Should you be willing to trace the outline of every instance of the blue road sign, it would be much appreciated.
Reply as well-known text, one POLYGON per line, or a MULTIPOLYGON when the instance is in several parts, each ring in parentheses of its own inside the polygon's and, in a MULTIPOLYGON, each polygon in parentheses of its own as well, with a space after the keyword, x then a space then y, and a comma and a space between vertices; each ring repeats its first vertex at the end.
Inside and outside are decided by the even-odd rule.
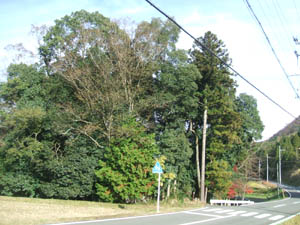
POLYGON ((162 167, 161 166, 159 162, 157 161, 155 165, 152 169, 152 173, 163 173, 162 167))

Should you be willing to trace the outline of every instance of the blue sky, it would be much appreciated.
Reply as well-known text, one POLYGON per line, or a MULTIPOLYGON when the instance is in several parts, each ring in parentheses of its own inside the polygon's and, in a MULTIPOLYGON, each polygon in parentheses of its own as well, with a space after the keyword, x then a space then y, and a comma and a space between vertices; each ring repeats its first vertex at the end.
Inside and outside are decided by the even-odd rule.
MULTIPOLYGON (((219 39, 224 41, 232 59, 234 68, 273 99, 297 117, 300 113, 300 99, 295 99, 295 95, 269 47, 260 29, 246 7, 245 0, 240 0, 152 0, 153 3, 173 17, 186 29, 197 38, 209 30, 217 34, 219 39)), ((12 60, 12 53, 5 50, 5 46, 22 42, 26 48, 34 51, 36 47, 36 40, 29 33, 32 25, 53 25, 55 20, 78 10, 84 9, 91 12, 97 11, 107 17, 116 19, 123 18, 128 18, 137 22, 145 20, 149 21, 152 17, 159 17, 164 18, 144 0, 41 0, 0 0, 0 69, 4 69, 12 60)), ((300 45, 296 46, 292 39, 292 35, 300 38, 300 3, 296 0, 248 0, 261 21, 272 44, 288 74, 300 73, 294 50, 300 51, 300 45)), ((251 87, 237 78, 239 93, 244 92, 254 96, 258 101, 258 107, 262 119, 266 127, 263 135, 265 139, 271 136, 294 119, 272 104, 251 87)), ((192 40, 182 33, 177 47, 188 49, 192 47, 192 40)), ((292 81, 296 88, 300 89, 300 77, 292 77, 292 81)))

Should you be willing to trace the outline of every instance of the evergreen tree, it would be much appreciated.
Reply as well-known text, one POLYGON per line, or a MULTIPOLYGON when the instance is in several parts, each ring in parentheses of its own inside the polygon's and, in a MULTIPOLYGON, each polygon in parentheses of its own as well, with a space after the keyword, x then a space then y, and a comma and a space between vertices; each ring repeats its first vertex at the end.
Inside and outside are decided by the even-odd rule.
MULTIPOLYGON (((198 38, 198 41, 203 45, 199 45, 196 41, 190 51, 191 58, 191 62, 196 65, 202 77, 201 81, 197 83, 199 96, 199 101, 202 105, 202 112, 197 115, 198 116, 191 121, 192 130, 196 130, 195 135, 196 161, 197 159, 197 149, 199 148, 197 139, 202 132, 203 120, 204 113, 207 108, 207 115, 208 113, 207 122, 208 126, 207 139, 206 146, 207 155, 206 160, 209 164, 215 160, 220 160, 229 155, 234 143, 240 142, 237 131, 241 125, 241 120, 234 103, 235 97, 235 89, 236 85, 227 66, 222 63, 221 59, 228 64, 231 65, 231 60, 223 42, 218 39, 216 35, 210 32, 206 32, 203 37, 198 38), (217 55, 220 59, 217 58, 210 53, 207 49, 208 48, 217 55)), ((208 181, 210 192, 216 184, 208 181)), ((198 177, 201 175, 198 171, 198 177)), ((201 155, 204 156, 204 151, 201 155)), ((202 185, 204 182, 202 179, 202 185)))

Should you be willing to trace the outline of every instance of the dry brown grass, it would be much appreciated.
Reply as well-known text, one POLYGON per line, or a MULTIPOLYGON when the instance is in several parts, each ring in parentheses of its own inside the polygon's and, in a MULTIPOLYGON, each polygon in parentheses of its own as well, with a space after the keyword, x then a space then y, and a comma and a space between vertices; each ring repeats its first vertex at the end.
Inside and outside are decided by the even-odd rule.
POLYGON ((283 223, 282 225, 299 225, 300 223, 300 215, 297 215, 297 216, 283 223))
POLYGON ((264 181, 261 183, 267 187, 271 188, 275 188, 278 186, 276 184, 265 181, 264 181))
MULTIPOLYGON (((0 225, 31 225, 46 224, 62 222, 88 220, 127 216, 151 214, 156 212, 156 204, 146 204, 124 205, 83 201, 53 200, 55 199, 34 199, 26 198, 4 197, 0 196, 0 225)), ((160 212, 166 212, 182 210, 188 208, 202 207, 201 203, 187 202, 179 204, 176 200, 168 203, 162 203, 160 212)))

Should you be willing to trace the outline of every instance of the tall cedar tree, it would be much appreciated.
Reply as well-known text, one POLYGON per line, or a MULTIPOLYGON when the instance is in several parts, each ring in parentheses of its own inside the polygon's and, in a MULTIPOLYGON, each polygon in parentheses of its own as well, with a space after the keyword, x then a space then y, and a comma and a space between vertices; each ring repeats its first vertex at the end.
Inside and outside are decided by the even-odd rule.
MULTIPOLYGON (((224 172, 224 166, 217 167, 216 165, 223 165, 223 163, 215 163, 215 162, 223 159, 229 154, 232 149, 233 144, 239 141, 238 133, 237 132, 241 125, 241 119, 238 112, 236 110, 234 102, 235 96, 235 89, 236 85, 227 66, 222 63, 221 60, 212 55, 207 49, 201 46, 206 46, 227 64, 231 64, 231 60, 223 42, 218 39, 216 35, 210 32, 206 32, 203 37, 198 38, 198 40, 202 45, 194 43, 193 48, 190 50, 191 62, 196 65, 202 77, 201 82, 197 83, 199 95, 199 101, 202 105, 202 112, 197 115, 197 117, 192 120, 190 125, 195 132, 195 147, 199 152, 199 141, 197 140, 200 136, 203 124, 203 113, 206 107, 207 111, 208 117, 207 122, 207 155, 206 159, 207 165, 206 170, 208 174, 207 181, 208 189, 212 195, 212 191, 217 184, 211 180, 209 174, 212 170, 219 170, 220 177, 224 172)), ((228 179, 223 179, 224 188, 227 188, 228 179)), ((196 153, 196 161, 198 157, 196 153)), ((197 176, 201 176, 199 172, 197 176)))

